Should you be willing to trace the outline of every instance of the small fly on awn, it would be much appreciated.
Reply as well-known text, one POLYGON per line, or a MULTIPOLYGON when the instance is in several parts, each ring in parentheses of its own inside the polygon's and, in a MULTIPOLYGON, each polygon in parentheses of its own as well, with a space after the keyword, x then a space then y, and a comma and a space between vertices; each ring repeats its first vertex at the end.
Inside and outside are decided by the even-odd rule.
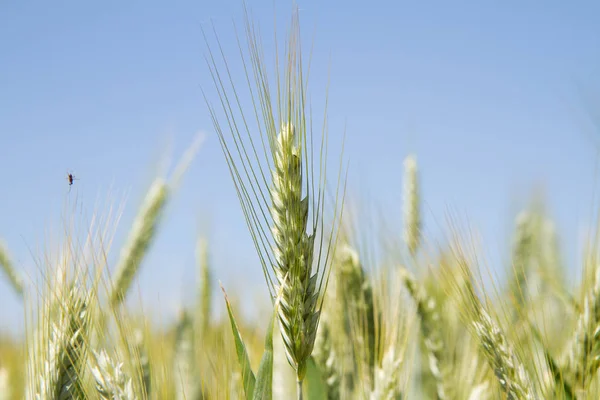
POLYGON ((70 172, 67 173, 67 178, 69 186, 69 193, 74 182, 74 180, 79 180, 70 172))

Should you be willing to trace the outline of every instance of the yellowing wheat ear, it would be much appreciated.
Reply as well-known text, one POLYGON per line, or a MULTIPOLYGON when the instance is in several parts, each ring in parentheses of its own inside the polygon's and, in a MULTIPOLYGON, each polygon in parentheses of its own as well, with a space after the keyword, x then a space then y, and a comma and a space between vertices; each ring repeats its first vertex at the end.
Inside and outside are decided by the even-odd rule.
MULTIPOLYGON (((316 162, 312 149, 313 143, 310 121, 306 113, 306 86, 301 57, 298 20, 295 13, 287 46, 283 71, 276 71, 277 87, 276 97, 270 91, 268 73, 263 62, 261 46, 253 26, 247 19, 246 27, 250 64, 242 57, 242 64, 251 66, 252 71, 245 70, 254 109, 241 105, 238 85, 231 80, 231 75, 222 76, 210 49, 208 63, 220 100, 221 110, 217 110, 209 104, 209 109, 227 161, 249 229, 259 255, 272 298, 280 291, 282 296, 278 314, 279 325, 288 360, 296 372, 299 387, 298 396, 302 397, 301 385, 306 373, 306 363, 313 349, 322 301, 322 295, 327 285, 330 255, 336 233, 341 207, 336 198, 333 213, 333 227, 329 233, 324 231, 326 174, 325 169, 326 133, 321 140, 321 154, 318 159, 321 167, 316 175, 314 169, 316 162), (249 122, 256 118, 256 125, 250 129, 249 122)), ((227 60, 223 58, 225 69, 229 72, 227 60)))

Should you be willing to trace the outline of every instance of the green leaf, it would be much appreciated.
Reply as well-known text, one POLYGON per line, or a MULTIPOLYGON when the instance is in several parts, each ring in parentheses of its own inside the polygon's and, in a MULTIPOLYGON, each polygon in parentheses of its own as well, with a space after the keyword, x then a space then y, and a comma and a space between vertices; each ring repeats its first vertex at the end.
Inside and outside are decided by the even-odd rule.
MULTIPOLYGON (((225 290, 221 284, 221 288, 224 294, 228 313, 235 341, 237 355, 242 371, 242 379, 245 393, 248 400, 253 400, 253 396, 256 380, 255 376, 252 370, 247 350, 240 333, 231 308, 231 305, 228 299, 225 290)), ((272 335, 272 327, 271 329, 271 337, 272 335)), ((261 366, 262 368, 262 361, 261 366)))
POLYGON ((322 377, 322 372, 316 364, 312 356, 308 359, 307 366, 307 371, 306 376, 304 382, 304 388, 305 398, 312 400, 327 400, 327 388, 325 383, 322 377))
POLYGON ((261 361, 257 375, 257 381, 253 396, 253 400, 271 400, 272 398, 273 359, 273 335, 274 321, 276 314, 277 307, 274 307, 275 310, 271 318, 265 339, 265 349, 261 361))

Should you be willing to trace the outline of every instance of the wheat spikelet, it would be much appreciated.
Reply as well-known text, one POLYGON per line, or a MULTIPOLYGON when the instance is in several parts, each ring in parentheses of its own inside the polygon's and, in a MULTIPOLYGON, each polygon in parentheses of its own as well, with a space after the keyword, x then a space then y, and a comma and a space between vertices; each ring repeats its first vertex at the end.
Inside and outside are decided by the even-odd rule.
POLYGON ((392 346, 384 353, 381 364, 376 367, 374 379, 374 387, 369 397, 370 400, 399 400, 403 398, 399 388, 399 375, 402 362, 402 358, 398 357, 394 346, 392 346))
POLYGON ((14 290, 21 296, 23 296, 23 282, 21 276, 17 272, 14 267, 9 256, 6 244, 0 239, 0 266, 9 280, 14 290))
MULTIPOLYGON (((277 399, 290 397, 294 393, 296 385, 296 376, 295 372, 288 362, 285 347, 281 335, 275 335, 273 338, 273 380, 272 384, 273 392, 273 398, 277 399)), ((319 334, 317 334, 313 354, 316 358, 316 353, 318 348, 319 334)), ((322 320, 319 326, 319 332, 322 325, 322 320)), ((277 324, 274 329, 279 329, 278 324, 277 324)))
POLYGON ((135 399, 132 379, 126 375, 122 369, 123 363, 117 363, 109 357, 105 350, 101 349, 100 352, 95 352, 92 358, 95 362, 90 367, 91 372, 95 380, 97 392, 101 400, 131 400, 135 399))

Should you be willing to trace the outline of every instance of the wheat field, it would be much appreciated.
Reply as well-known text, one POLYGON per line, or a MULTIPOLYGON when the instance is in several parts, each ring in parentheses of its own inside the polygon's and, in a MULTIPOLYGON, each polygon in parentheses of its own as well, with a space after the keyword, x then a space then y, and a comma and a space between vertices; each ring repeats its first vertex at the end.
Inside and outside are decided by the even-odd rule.
POLYGON ((177 323, 162 330, 151 328, 149 315, 127 309, 126 296, 135 296, 132 286, 164 218, 164 211, 193 158, 203 156, 200 139, 183 155, 170 178, 157 177, 149 188, 123 247, 114 250, 108 221, 118 219, 113 215, 99 215, 97 222, 78 230, 77 212, 67 216, 59 246, 38 256, 43 265, 35 279, 27 280, 10 255, 9 243, 0 242, 1 274, 24 304, 25 336, 20 339, 0 336, 0 399, 54 400, 79 399, 449 399, 600 399, 600 269, 596 236, 584 254, 583 279, 573 288, 564 283, 566 271, 553 222, 540 201, 535 201, 516 218, 506 284, 486 282, 490 275, 467 228, 454 218, 448 218, 446 243, 433 245, 424 234, 421 177, 416 154, 405 157, 403 174, 402 235, 395 237, 386 228, 363 223, 371 218, 345 190, 349 175, 343 144, 330 142, 315 115, 327 116, 327 110, 312 110, 309 100, 306 65, 299 39, 299 18, 294 13, 278 71, 267 69, 259 36, 250 18, 246 20, 242 58, 226 55, 218 45, 207 46, 206 62, 215 86, 203 93, 260 265, 254 274, 263 276, 271 303, 262 311, 263 320, 246 320, 240 312, 240 303, 250 301, 218 284, 210 258, 210 239, 197 237, 197 283, 193 306, 181 310, 177 323), (228 68, 235 63, 244 66, 247 81, 233 81, 228 68), (222 316, 211 313, 214 293, 226 307, 222 316), (114 251, 119 256, 114 266, 107 261, 114 251), (250 107, 239 99, 251 97, 250 107))

